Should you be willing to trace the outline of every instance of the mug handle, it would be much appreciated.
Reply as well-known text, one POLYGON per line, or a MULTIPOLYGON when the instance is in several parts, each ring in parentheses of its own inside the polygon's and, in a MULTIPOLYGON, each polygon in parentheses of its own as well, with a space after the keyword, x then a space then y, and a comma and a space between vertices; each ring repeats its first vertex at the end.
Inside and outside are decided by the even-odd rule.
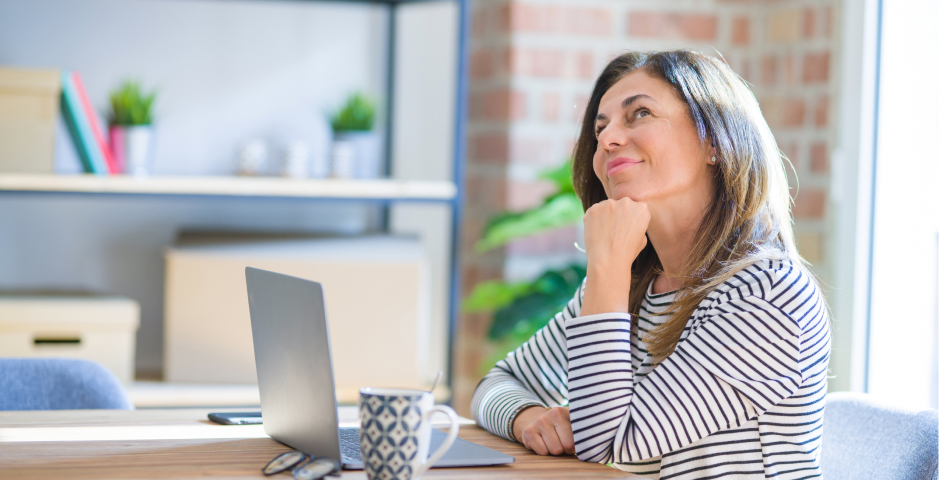
POLYGON ((458 416, 454 410, 450 407, 445 405, 436 405, 424 413, 424 420, 429 422, 433 412, 437 411, 445 414, 449 417, 451 424, 446 438, 442 445, 429 457, 427 461, 418 468, 412 477, 414 480, 421 476, 449 450, 457 438, 459 430, 459 423, 458 416))

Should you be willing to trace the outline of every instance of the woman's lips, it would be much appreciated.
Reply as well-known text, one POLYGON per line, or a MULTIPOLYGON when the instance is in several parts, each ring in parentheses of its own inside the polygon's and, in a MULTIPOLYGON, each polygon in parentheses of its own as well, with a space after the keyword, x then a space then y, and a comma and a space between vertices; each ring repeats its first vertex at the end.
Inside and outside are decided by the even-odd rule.
POLYGON ((641 163, 640 161, 635 159, 623 157, 618 157, 607 163, 607 171, 608 177, 613 174, 630 167, 641 163))

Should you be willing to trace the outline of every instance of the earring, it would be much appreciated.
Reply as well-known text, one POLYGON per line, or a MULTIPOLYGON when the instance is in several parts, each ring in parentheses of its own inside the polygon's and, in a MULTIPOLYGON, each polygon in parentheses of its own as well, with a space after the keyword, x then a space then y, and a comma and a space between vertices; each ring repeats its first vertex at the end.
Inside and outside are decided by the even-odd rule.
POLYGON ((717 158, 714 156, 713 155, 710 159, 709 163, 712 165, 715 165, 717 162, 717 158))

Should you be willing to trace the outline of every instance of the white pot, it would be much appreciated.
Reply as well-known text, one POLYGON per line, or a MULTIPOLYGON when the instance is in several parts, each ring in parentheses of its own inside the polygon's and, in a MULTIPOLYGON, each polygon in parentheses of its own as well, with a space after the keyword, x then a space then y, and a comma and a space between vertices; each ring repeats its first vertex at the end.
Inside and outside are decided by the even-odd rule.
POLYGON ((292 178, 306 178, 308 175, 308 170, 309 148, 307 143, 300 141, 290 143, 284 149, 282 155, 281 170, 280 172, 282 176, 292 178))
POLYGON ((263 174, 267 167, 268 159, 268 148, 264 141, 257 139, 252 139, 241 145, 239 149, 238 156, 237 174, 244 176, 254 176, 263 174))
POLYGON ((111 125, 110 130, 110 135, 112 150, 117 164, 121 173, 127 173, 136 176, 147 176, 150 172, 152 156, 153 136, 153 127, 149 125, 129 126, 111 125))
POLYGON ((356 150, 354 144, 350 142, 338 140, 334 140, 331 150, 331 165, 330 169, 332 177, 337 178, 346 179, 355 178, 356 174, 356 150))
POLYGON ((334 142, 332 154, 332 175, 341 178, 350 178, 371 179, 379 177, 383 169, 382 163, 383 155, 381 150, 382 144, 378 133, 370 131, 351 131, 347 132, 335 132, 333 138, 334 142), (347 151, 351 151, 351 158, 347 158, 347 151), (350 161, 351 165, 345 163, 350 161))

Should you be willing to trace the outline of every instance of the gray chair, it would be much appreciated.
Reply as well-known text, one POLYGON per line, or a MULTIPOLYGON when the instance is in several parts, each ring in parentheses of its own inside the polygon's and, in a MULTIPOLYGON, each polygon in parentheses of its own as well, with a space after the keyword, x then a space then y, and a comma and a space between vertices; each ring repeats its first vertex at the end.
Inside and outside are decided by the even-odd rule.
POLYGON ((131 410, 134 408, 122 385, 112 373, 99 364, 88 360, 60 358, 0 358, 0 411, 13 410, 111 409, 131 410))
POLYGON ((938 414, 936 410, 928 410, 917 412, 891 407, 875 402, 870 395, 846 392, 828 394, 825 408, 821 460, 822 472, 826 480, 853 479, 929 480, 938 478, 938 414))

